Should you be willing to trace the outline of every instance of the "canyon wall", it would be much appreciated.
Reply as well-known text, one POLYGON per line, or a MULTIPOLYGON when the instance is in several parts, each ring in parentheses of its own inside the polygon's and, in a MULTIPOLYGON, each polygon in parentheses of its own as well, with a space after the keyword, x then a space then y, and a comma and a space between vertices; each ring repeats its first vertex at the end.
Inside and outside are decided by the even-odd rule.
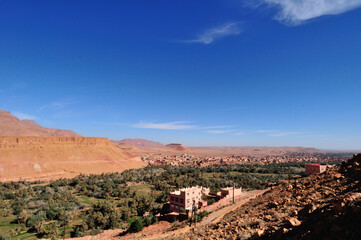
POLYGON ((106 172, 120 172, 126 169, 143 167, 145 164, 140 160, 128 152, 120 149, 106 138, 86 137, 19 137, 11 136, 9 137, 0 137, 0 181, 21 180, 48 180, 66 177, 73 177, 81 173, 86 174, 98 174, 106 172))

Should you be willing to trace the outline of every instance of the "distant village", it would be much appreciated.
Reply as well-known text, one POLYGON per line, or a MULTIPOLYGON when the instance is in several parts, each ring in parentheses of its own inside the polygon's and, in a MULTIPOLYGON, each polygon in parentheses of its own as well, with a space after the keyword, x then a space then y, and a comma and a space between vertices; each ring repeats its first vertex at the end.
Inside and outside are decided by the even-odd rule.
POLYGON ((196 156, 187 154, 171 155, 166 156, 161 154, 153 155, 146 155, 141 157, 142 160, 148 163, 148 165, 153 166, 171 165, 172 166, 192 166, 203 167, 219 165, 246 164, 259 164, 261 165, 273 163, 305 162, 323 163, 336 162, 344 161, 344 157, 336 156, 330 156, 322 154, 316 153, 292 153, 292 154, 281 156, 272 156, 268 155, 256 156, 239 156, 233 155, 224 157, 204 156, 196 156))

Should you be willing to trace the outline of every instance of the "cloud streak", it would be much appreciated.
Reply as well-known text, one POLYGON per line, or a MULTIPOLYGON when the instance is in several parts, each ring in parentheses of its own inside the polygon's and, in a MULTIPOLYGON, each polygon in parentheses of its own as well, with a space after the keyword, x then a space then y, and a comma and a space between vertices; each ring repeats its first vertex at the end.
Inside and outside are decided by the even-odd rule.
POLYGON ((301 134, 304 132, 280 132, 278 133, 268 134, 268 136, 277 137, 279 137, 291 135, 301 134))
POLYGON ((240 136, 246 135, 246 133, 244 132, 238 132, 233 135, 240 136))
POLYGON ((203 129, 221 129, 230 128, 234 126, 225 125, 222 125, 220 126, 215 126, 201 127, 203 129))
POLYGON ((136 124, 131 125, 131 127, 135 128, 154 129, 173 130, 185 130, 192 129, 196 128, 196 126, 190 125, 189 122, 183 121, 177 121, 175 122, 157 123, 147 122, 143 122, 136 124))
POLYGON ((259 0, 260 3, 266 4, 272 7, 276 7, 280 10, 275 17, 279 21, 288 24, 292 25, 296 25, 300 24, 305 21, 326 15, 335 15, 339 14, 361 7, 361 0, 259 0))
POLYGON ((268 130, 260 129, 262 130, 258 130, 255 132, 260 133, 271 133, 279 131, 277 130, 268 130))
POLYGON ((230 130, 208 130, 210 131, 205 131, 206 133, 217 134, 223 134, 228 133, 233 131, 230 130))
POLYGON ((30 115, 19 112, 13 112, 12 114, 21 120, 36 120, 37 118, 37 117, 30 115))
POLYGON ((182 41, 182 42, 187 43, 195 43, 206 44, 204 45, 210 44, 217 40, 221 39, 225 37, 235 35, 239 35, 242 31, 242 23, 240 22, 231 22, 214 28, 208 29, 197 35, 196 38, 189 40, 182 41))
POLYGON ((67 100, 63 101, 55 101, 48 104, 46 104, 42 106, 38 109, 38 111, 42 111, 46 109, 54 110, 58 110, 62 109, 67 106, 75 103, 75 102, 70 100, 67 100))

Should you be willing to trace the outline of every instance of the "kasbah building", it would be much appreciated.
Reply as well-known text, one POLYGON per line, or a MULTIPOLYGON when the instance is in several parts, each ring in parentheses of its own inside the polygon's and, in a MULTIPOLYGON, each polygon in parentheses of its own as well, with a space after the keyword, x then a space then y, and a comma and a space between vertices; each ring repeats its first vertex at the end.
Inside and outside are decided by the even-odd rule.
MULTIPOLYGON (((200 186, 194 186, 196 187, 184 188, 180 189, 176 191, 170 193, 170 212, 176 212, 180 213, 183 212, 191 212, 194 208, 201 209, 207 206, 207 201, 202 199, 202 196, 209 197, 210 193, 210 189, 200 186)), ((237 188, 229 187, 227 188, 223 188, 220 193, 218 193, 216 197, 219 199, 227 198, 231 198, 233 196, 238 196, 242 194, 242 188, 237 188)))

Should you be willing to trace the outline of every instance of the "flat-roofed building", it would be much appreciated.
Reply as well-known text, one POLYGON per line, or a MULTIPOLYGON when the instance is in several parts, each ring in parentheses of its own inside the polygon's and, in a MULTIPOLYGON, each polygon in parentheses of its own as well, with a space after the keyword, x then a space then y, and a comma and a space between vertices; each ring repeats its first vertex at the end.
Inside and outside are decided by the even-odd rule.
POLYGON ((328 165, 321 165, 317 163, 306 163, 305 167, 305 171, 307 175, 318 174, 322 173, 327 170, 328 165))
POLYGON ((207 202, 202 200, 202 196, 204 195, 208 195, 209 193, 209 188, 205 188, 200 186, 197 186, 193 187, 180 189, 176 191, 170 193, 170 211, 173 212, 181 212, 187 210, 192 210, 194 206, 195 207, 199 209, 207 205, 207 202))

